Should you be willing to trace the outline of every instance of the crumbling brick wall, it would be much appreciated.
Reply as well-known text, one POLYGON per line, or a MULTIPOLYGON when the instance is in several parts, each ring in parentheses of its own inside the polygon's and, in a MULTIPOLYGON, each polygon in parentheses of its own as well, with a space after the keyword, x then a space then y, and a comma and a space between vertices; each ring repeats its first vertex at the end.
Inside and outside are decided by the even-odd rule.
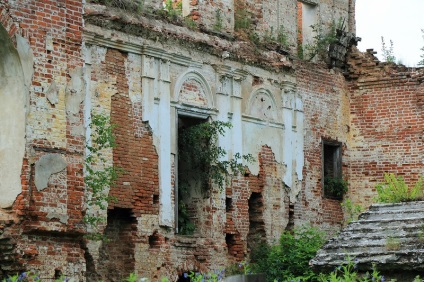
MULTIPOLYGON (((323 197, 323 139, 342 143, 343 169, 351 188, 364 186, 361 159, 371 160, 366 166, 373 174, 393 167, 414 178, 421 167, 419 161, 422 96, 421 74, 373 65, 373 72, 353 62, 349 87, 341 73, 320 64, 290 60, 282 50, 269 50, 245 37, 233 37, 234 13, 241 1, 198 1, 192 1, 200 28, 194 31, 157 17, 137 16, 108 7, 86 4, 83 36, 82 3, 77 1, 0 1, 1 24, 15 41, 13 34, 20 34, 28 41, 34 55, 34 74, 31 82, 26 153, 22 168, 22 192, 17 198, 12 210, 17 216, 0 214, 1 245, 14 256, 10 261, 0 255, 0 261, 7 263, 7 269, 2 265, 1 271, 19 271, 30 268, 38 269, 47 279, 62 273, 84 281, 84 270, 88 278, 119 279, 132 272, 155 279, 165 276, 173 279, 187 271, 210 271, 247 258, 252 247, 249 243, 258 237, 271 243, 286 229, 309 222, 332 230, 342 221, 340 201, 323 197), (245 175, 234 177, 224 191, 212 190, 208 197, 199 200, 198 229, 194 236, 181 236, 175 229, 175 190, 177 174, 177 118, 182 112, 197 118, 230 121, 235 125, 220 142, 231 155, 243 147, 243 153, 252 153, 258 163, 249 164, 245 175), (83 175, 85 127, 90 111, 110 116, 115 127, 117 147, 104 153, 107 165, 115 164, 124 171, 109 193, 119 200, 109 206, 108 221, 101 227, 112 240, 108 244, 87 247, 83 239, 84 191, 83 175), (372 160, 360 142, 373 146, 375 136, 368 127, 393 118, 403 123, 401 143, 392 133, 388 149, 399 155, 406 143, 412 154, 404 159, 411 165, 395 165, 386 151, 372 160), (45 187, 38 187, 37 166, 47 157, 66 162, 66 167, 48 176, 45 187), (374 96, 393 102, 379 105, 378 119, 366 124, 374 96), (211 31, 216 21, 215 9, 223 10, 224 18, 223 34, 211 31), (395 108, 403 117, 394 116, 382 106, 395 108), (387 80, 379 75, 381 69, 394 76, 387 80), (400 107, 389 94, 394 94, 402 103, 400 107), (414 108, 411 97, 416 99, 418 108, 414 108), (119 264, 112 263, 128 254, 119 264), (376 80, 365 78, 371 73, 376 80), (366 122, 357 116, 364 114, 366 122)), ((284 25, 294 54, 297 36, 296 1, 247 1, 241 6, 256 17, 252 27, 262 38, 273 26, 275 33, 280 25, 284 25)), ((334 16, 351 14, 352 1, 338 1, 333 8, 331 1, 319 1, 319 16, 328 27, 334 16)), ((363 66, 372 64, 369 60, 356 58, 363 66)), ((352 188, 350 196, 360 195, 359 188, 352 188)), ((154 7, 161 9, 161 2, 154 7)))
POLYGON ((0 23, 8 32, 13 42, 22 41, 29 45, 25 55, 20 58, 29 74, 26 97, 30 103, 26 108, 26 138, 25 155, 21 172, 22 192, 16 199, 10 212, 21 216, 9 227, 4 229, 2 236, 3 241, 11 242, 10 252, 14 253, 14 259, 0 265, 0 277, 6 271, 16 272, 28 269, 39 271, 44 278, 50 279, 59 273, 66 275, 71 274, 83 281, 85 268, 84 252, 80 245, 79 240, 84 232, 82 221, 84 196, 83 167, 84 132, 83 125, 81 97, 82 67, 81 45, 82 41, 82 3, 77 1, 0 1, 0 23), (66 163, 64 168, 47 176, 37 176, 37 164, 41 164, 47 157, 66 163), (47 181, 46 187, 35 187, 39 180, 47 181))
POLYGON ((307 64, 299 62, 296 73, 298 84, 298 91, 304 96, 305 118, 305 159, 304 174, 305 180, 299 203, 295 204, 294 212, 296 225, 307 222, 313 224, 317 223, 326 228, 334 229, 340 225, 343 215, 339 200, 329 199, 324 196, 323 185, 323 140, 340 141, 342 145, 342 176, 350 182, 350 175, 348 170, 350 149, 348 136, 350 127, 348 90, 345 84, 343 75, 339 72, 332 70, 328 70, 325 66, 317 64, 307 64))
POLYGON ((404 178, 408 184, 413 185, 423 173, 422 153, 423 149, 423 112, 422 99, 424 74, 422 69, 407 68, 403 66, 379 62, 371 50, 361 53, 356 50, 351 56, 349 66, 350 89, 351 93, 352 149, 356 155, 350 159, 349 171, 352 190, 352 196, 357 203, 368 206, 376 194, 375 185, 384 181, 384 173, 393 173, 404 178))

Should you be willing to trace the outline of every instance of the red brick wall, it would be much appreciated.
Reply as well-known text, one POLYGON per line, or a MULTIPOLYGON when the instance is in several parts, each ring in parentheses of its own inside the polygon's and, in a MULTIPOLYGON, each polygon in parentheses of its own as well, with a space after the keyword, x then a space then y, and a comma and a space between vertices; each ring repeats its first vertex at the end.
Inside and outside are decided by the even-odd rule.
POLYGON ((158 156, 155 148, 153 144, 153 136, 148 124, 139 123, 141 111, 135 104, 134 110, 128 95, 128 82, 125 73, 125 67, 124 63, 127 55, 112 49, 108 49, 106 56, 106 71, 111 75, 117 75, 117 92, 112 98, 111 122, 116 125, 115 132, 117 147, 113 150, 114 165, 124 170, 123 173, 119 178, 115 186, 111 188, 110 195, 117 197, 117 203, 111 203, 110 208, 118 207, 123 208, 131 208, 136 215, 147 214, 158 214, 159 205, 158 201, 159 193, 158 170, 158 156))
POLYGON ((70 78, 69 73, 75 68, 83 66, 81 51, 82 39, 82 1, 17 0, 19 1, 0 1, 0 22, 10 35, 12 41, 16 42, 14 37, 15 33, 22 36, 29 42, 34 58, 34 72, 30 86, 30 104, 27 128, 27 148, 22 170, 22 193, 17 197, 13 209, 18 215, 25 216, 25 221, 17 222, 14 228, 5 229, 2 238, 13 238, 15 254, 29 253, 25 255, 17 255, 11 270, 37 269, 48 278, 53 278, 54 268, 80 278, 85 267, 82 249, 77 238, 84 232, 82 223, 84 195, 83 171, 84 155, 84 138, 75 133, 75 128, 80 127, 83 121, 82 111, 73 116, 73 122, 69 121, 69 116, 64 115, 65 120, 61 120, 66 126, 65 138, 58 143, 54 140, 39 139, 32 134, 42 131, 47 133, 53 129, 44 126, 45 120, 37 120, 37 112, 47 113, 52 120, 59 118, 53 113, 56 109, 47 102, 46 106, 40 106, 46 98, 46 87, 55 80, 59 89, 64 89, 70 78), (43 155, 48 153, 61 154, 69 164, 65 170, 51 177, 47 188, 38 192, 34 185, 34 163, 43 155), (67 217, 67 224, 46 217, 46 209, 53 208, 63 205, 63 215, 67 217), (50 231, 70 233, 78 237, 72 238, 53 235, 50 231), (47 48, 46 38, 52 38, 52 45, 47 48), (28 234, 37 234, 43 232, 43 236, 28 234), (55 261, 55 267, 50 263, 55 261), (76 273, 70 273, 73 268, 76 273))
POLYGON ((423 148, 423 132, 424 124, 422 99, 424 70, 412 69, 401 66, 395 66, 377 62, 372 52, 361 54, 357 52, 352 55, 350 63, 351 69, 351 76, 356 79, 351 82, 352 97, 351 102, 351 111, 353 139, 352 146, 355 156, 350 162, 350 180, 353 186, 352 191, 355 197, 356 201, 368 205, 376 194, 375 189, 376 184, 383 181, 384 172, 393 173, 404 178, 407 183, 414 184, 423 172, 424 165, 422 161, 423 148))
POLYGON ((349 175, 347 167, 348 161, 348 151, 347 140, 349 123, 348 112, 349 106, 347 89, 342 74, 328 69, 323 65, 299 62, 296 67, 297 87, 297 92, 301 94, 304 102, 304 119, 305 131, 304 150, 305 162, 303 174, 303 188, 299 197, 300 201, 295 204, 294 210, 295 224, 298 225, 304 223, 318 224, 326 228, 335 228, 339 226, 343 216, 339 201, 324 198, 324 194, 322 188, 322 162, 323 158, 322 145, 322 139, 337 141, 342 143, 342 158, 343 162, 342 167, 343 178, 348 179, 349 175))

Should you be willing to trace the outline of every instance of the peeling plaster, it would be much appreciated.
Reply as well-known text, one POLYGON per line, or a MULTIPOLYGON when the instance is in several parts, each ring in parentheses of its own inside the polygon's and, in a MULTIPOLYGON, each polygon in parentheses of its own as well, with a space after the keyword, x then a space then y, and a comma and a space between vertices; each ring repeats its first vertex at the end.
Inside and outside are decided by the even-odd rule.
POLYGON ((66 87, 65 94, 66 111, 69 122, 73 125, 71 129, 71 134, 78 136, 84 136, 85 132, 84 127, 82 123, 80 123, 80 118, 77 116, 81 109, 81 105, 85 98, 86 82, 84 79, 84 68, 78 67, 70 71, 71 78, 66 87))
POLYGON ((47 188, 49 178, 52 174, 57 173, 61 171, 66 168, 67 164, 64 158, 59 154, 48 154, 43 156, 35 163, 35 184, 38 191, 40 191, 47 188))
POLYGON ((84 99, 85 82, 83 78, 83 69, 79 67, 71 71, 70 72, 71 79, 67 85, 65 92, 66 96, 66 112, 69 114, 78 114, 80 110, 80 106, 84 99))
POLYGON ((16 36, 18 49, 15 49, 6 30, 0 24, 0 40, 2 43, 0 47, 0 120, 0 195, 0 208, 7 208, 11 206, 22 189, 20 176, 25 149, 25 129, 27 109, 29 100, 28 89, 31 79, 33 70, 32 67, 33 61, 32 53, 27 42, 22 37, 16 36))
POLYGON ((58 90, 55 81, 52 81, 52 82, 46 93, 46 96, 49 102, 53 105, 57 104, 58 102, 58 90))

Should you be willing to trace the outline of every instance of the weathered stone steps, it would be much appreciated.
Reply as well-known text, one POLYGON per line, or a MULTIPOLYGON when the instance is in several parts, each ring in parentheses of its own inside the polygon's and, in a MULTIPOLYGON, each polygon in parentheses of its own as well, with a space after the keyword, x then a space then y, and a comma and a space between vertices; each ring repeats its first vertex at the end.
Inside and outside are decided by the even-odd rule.
POLYGON ((360 215, 359 220, 351 223, 345 228, 335 237, 330 239, 311 262, 314 267, 320 269, 330 269, 346 262, 347 258, 356 259, 358 263, 358 267, 369 268, 372 263, 376 263, 379 269, 403 270, 412 269, 415 271, 424 271, 424 201, 399 204, 378 204, 371 206, 369 210, 360 215))

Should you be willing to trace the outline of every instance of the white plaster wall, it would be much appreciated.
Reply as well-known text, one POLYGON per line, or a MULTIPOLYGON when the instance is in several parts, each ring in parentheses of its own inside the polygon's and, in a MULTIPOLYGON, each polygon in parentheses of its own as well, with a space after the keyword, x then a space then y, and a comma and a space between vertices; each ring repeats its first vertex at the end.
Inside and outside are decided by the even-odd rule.
POLYGON ((243 141, 244 154, 251 154, 257 160, 252 164, 248 165, 250 171, 253 175, 257 175, 259 172, 259 163, 257 159, 259 153, 264 145, 269 146, 272 150, 278 163, 284 163, 283 154, 283 149, 285 145, 283 137, 284 131, 281 127, 271 127, 264 123, 256 123, 244 120, 242 124, 243 132, 244 136, 243 141))
POLYGON ((20 177, 25 148, 25 133, 26 115, 27 89, 25 86, 25 77, 21 62, 17 51, 12 44, 5 29, 0 25, 0 102, 0 196, 0 208, 6 208, 12 205, 16 197, 22 191, 21 181, 20 177))
POLYGON ((302 22, 303 40, 303 44, 312 44, 313 42, 313 38, 315 35, 311 26, 317 24, 318 12, 318 6, 304 3, 302 3, 302 15, 303 17, 302 22))

